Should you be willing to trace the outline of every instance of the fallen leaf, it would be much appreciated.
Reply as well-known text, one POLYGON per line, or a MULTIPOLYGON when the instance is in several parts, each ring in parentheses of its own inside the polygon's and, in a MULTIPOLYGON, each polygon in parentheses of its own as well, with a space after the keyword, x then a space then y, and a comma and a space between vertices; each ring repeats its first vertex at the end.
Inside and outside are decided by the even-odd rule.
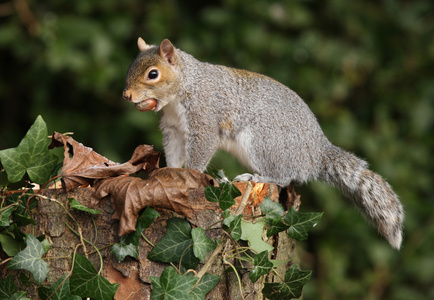
POLYGON ((272 199, 279 199, 279 192, 277 186, 273 184, 267 183, 256 183, 252 180, 250 183, 242 182, 234 182, 234 185, 241 191, 241 195, 235 198, 236 205, 232 206, 230 210, 235 211, 240 203, 248 184, 251 184, 253 188, 252 189, 249 195, 248 203, 245 208, 243 214, 246 215, 251 215, 257 210, 256 208, 263 202, 266 197, 270 197, 272 199))
POLYGON ((146 180, 136 177, 124 176, 104 179, 96 183, 95 188, 96 189, 92 197, 92 205, 96 205, 100 201, 110 195, 115 211, 113 218, 120 220, 119 234, 120 236, 134 231, 139 212, 147 206, 158 208, 169 209, 190 219, 194 218, 195 210, 218 209, 218 204, 205 201, 203 201, 199 207, 189 203, 188 198, 190 191, 212 185, 217 186, 216 182, 212 177, 197 170, 176 168, 161 168, 152 172, 146 180))
POLYGON ((50 148, 64 146, 64 157, 63 166, 61 174, 63 187, 68 191, 80 186, 84 186, 91 185, 95 179, 107 178, 116 176, 133 174, 143 170, 148 173, 158 168, 160 153, 153 150, 153 146, 147 145, 141 145, 136 148, 130 160, 122 164, 114 162, 99 154, 92 149, 76 141, 71 136, 66 136, 57 132, 54 132, 50 148))

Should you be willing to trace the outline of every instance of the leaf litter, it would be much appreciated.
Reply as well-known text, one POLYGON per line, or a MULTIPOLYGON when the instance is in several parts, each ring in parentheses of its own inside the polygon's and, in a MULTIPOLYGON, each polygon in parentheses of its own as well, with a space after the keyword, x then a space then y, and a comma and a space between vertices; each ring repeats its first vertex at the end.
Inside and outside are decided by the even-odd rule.
POLYGON ((193 169, 173 168, 159 168, 160 153, 155 151, 151 145, 141 145, 136 148, 130 160, 122 164, 114 162, 99 154, 92 149, 76 141, 72 137, 54 132, 50 148, 59 147, 64 147, 64 160, 61 174, 63 187, 67 191, 80 187, 92 186, 96 189, 92 196, 92 206, 96 204, 110 196, 115 212, 112 217, 120 220, 119 235, 121 236, 134 231, 139 213, 144 208, 148 206, 155 208, 169 209, 190 219, 194 218, 195 210, 203 210, 207 209, 218 210, 218 204, 205 201, 199 206, 189 202, 190 191, 204 188, 211 185, 218 186, 217 182, 211 176, 193 169), (145 180, 131 175, 143 171, 149 175, 145 180))

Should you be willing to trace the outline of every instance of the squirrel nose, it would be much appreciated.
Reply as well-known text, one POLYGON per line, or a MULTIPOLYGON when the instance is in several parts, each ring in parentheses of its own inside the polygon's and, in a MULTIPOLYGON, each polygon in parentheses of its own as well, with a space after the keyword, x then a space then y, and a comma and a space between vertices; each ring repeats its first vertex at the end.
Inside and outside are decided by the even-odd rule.
POLYGON ((124 88, 123 93, 122 95, 124 99, 130 102, 132 101, 132 94, 130 90, 126 89, 125 90, 124 88))

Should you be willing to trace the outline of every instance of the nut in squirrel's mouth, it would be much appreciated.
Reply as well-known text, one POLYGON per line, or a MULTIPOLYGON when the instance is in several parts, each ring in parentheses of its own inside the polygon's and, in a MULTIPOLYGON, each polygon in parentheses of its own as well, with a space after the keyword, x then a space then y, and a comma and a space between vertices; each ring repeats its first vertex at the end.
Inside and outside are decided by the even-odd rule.
POLYGON ((157 108, 158 102, 156 99, 151 99, 153 98, 145 100, 144 100, 135 104, 135 108, 140 111, 143 112, 145 112, 151 110, 158 111, 158 106, 157 108))

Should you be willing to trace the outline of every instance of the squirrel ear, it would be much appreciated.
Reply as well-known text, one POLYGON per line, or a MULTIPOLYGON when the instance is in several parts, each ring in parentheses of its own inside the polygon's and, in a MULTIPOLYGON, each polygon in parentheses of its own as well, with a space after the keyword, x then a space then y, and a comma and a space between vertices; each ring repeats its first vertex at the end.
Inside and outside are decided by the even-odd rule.
POLYGON ((144 40, 140 37, 139 37, 137 41, 137 44, 140 51, 144 51, 148 49, 149 48, 151 47, 149 46, 148 46, 144 40))
POLYGON ((166 60, 169 64, 174 65, 176 57, 175 56, 175 49, 171 42, 167 39, 164 39, 161 43, 159 49, 159 55, 166 60))

